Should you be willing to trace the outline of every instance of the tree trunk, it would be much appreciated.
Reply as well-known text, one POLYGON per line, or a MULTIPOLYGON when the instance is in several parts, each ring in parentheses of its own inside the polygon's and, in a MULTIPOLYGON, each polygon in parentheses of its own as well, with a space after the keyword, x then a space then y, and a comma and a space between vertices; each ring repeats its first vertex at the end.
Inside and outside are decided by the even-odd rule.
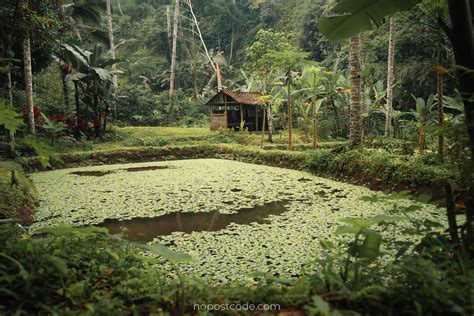
POLYGON ((273 143, 273 129, 272 112, 272 106, 270 105, 268 105, 267 110, 268 132, 268 141, 271 143, 273 143))
POLYGON ((66 75, 63 71, 61 74, 63 92, 64 108, 64 114, 67 114, 70 108, 69 89, 68 84, 66 80, 66 75))
POLYGON ((192 71, 194 87, 195 98, 198 99, 199 97, 199 92, 197 80, 197 65, 194 65, 192 69, 192 71))
POLYGON ((266 113, 266 109, 264 108, 262 108, 263 112, 262 126, 262 130, 261 145, 261 149, 263 149, 264 138, 265 130, 266 113))
POLYGON ((171 21, 171 9, 170 5, 167 5, 166 7, 166 11, 167 29, 168 44, 169 50, 169 56, 171 56, 172 52, 172 40, 171 21))
POLYGON ((291 90, 291 69, 289 69, 288 72, 288 119, 288 134, 289 132, 288 139, 288 150, 290 150, 290 152, 293 148, 292 139, 292 117, 291 90))
MULTIPOLYGON (((438 112, 438 125, 440 128, 444 126, 444 115, 443 94, 443 75, 441 74, 437 74, 437 86, 438 104, 437 108, 438 112)), ((445 141, 444 136, 441 132, 438 137, 438 152, 441 162, 445 161, 444 160, 444 143, 445 141)))
POLYGON ((234 45, 234 35, 235 31, 234 22, 232 22, 231 40, 230 47, 230 52, 228 62, 229 66, 230 65, 233 57, 234 45))
MULTIPOLYGON (((108 27, 109 45, 111 54, 111 58, 115 60, 116 58, 115 46, 114 41, 113 25, 112 4, 112 0, 107 0, 107 11, 108 27)), ((114 91, 113 95, 115 99, 116 92, 118 88, 118 82, 117 75, 118 74, 114 73, 112 79, 114 90, 114 91)), ((112 103, 114 104, 113 109, 113 121, 115 122, 117 118, 117 102, 116 100, 112 103)), ((117 68, 115 62, 112 66, 112 71, 116 72, 117 68)))
MULTIPOLYGON (((9 63, 7 67, 7 95, 10 106, 13 106, 13 93, 12 86, 11 67, 11 63, 9 60, 9 63)), ((15 133, 11 131, 9 133, 9 142, 10 150, 13 155, 15 154, 15 133)))
POLYGON ((180 0, 176 0, 175 7, 174 16, 173 29, 172 52, 171 58, 170 81, 169 95, 170 99, 170 106, 168 116, 168 124, 171 126, 173 122, 173 110, 174 112, 173 100, 175 80, 176 62, 177 49, 178 29, 178 24, 180 12, 180 0))
POLYGON ((80 135, 80 110, 79 91, 79 83, 78 81, 74 81, 74 95, 75 99, 76 117, 76 125, 75 138, 78 139, 79 139, 80 135))
POLYGON ((180 12, 180 0, 176 0, 175 6, 174 17, 173 27, 172 48, 171 62, 170 77, 170 84, 169 93, 171 99, 174 93, 175 78, 176 62, 177 48, 178 30, 178 24, 180 12))
POLYGON ((317 100, 316 102, 317 96, 317 91, 316 84, 317 80, 316 73, 313 73, 313 112, 312 110, 313 118, 313 148, 316 148, 317 146, 318 139, 317 130, 317 112, 316 108, 317 100))
POLYGON ((313 148, 316 148, 317 146, 318 141, 317 124, 317 115, 316 108, 316 104, 313 100, 313 148))
POLYGON ((96 137, 100 137, 101 133, 101 115, 99 105, 99 99, 97 89, 96 87, 95 89, 93 98, 94 102, 94 127, 95 135, 96 137))
POLYGON ((360 38, 360 36, 356 36, 350 39, 350 52, 349 56, 351 89, 350 98, 350 143, 353 147, 362 145, 363 136, 362 131, 363 127, 362 116, 362 103, 361 105, 362 97, 361 74, 360 38))
POLYGON ((218 91, 221 91, 223 88, 222 83, 222 79, 220 66, 218 61, 215 61, 216 72, 217 86, 218 91))
POLYGON ((452 189, 450 184, 445 184, 444 189, 445 189, 446 203, 446 207, 448 223, 448 229, 451 239, 454 244, 459 245, 460 243, 458 232, 458 228, 456 218, 455 207, 455 203, 453 194, 452 189))
POLYGON ((26 105, 28 109, 28 114, 29 112, 28 119, 30 132, 33 136, 36 134, 35 121, 34 109, 33 90, 33 77, 32 73, 31 50, 30 34, 27 32, 23 41, 23 53, 24 73, 25 83, 26 101, 26 105))
MULTIPOLYGON (((472 0, 447 0, 451 22, 451 29, 447 29, 447 35, 452 43, 456 64, 462 67, 457 67, 457 76, 459 84, 459 90, 463 97, 465 116, 471 152, 471 163, 474 162, 474 98, 471 97, 474 95, 474 77, 468 72, 474 70, 474 48, 473 15, 474 9, 472 0)), ((468 175, 464 175, 467 179, 469 197, 466 202, 466 243, 471 250, 474 243, 473 229, 474 201, 474 186, 473 171, 468 175)))
POLYGON ((121 6, 121 1, 119 0, 117 0, 117 6, 121 16, 125 15, 124 14, 121 6))
POLYGON ((393 117, 393 92, 394 70, 394 62, 395 40, 395 35, 394 24, 393 18, 390 18, 389 23, 389 35, 388 56, 387 79, 387 94, 386 113, 385 132, 385 136, 390 138, 393 137, 393 127, 392 123, 393 117))

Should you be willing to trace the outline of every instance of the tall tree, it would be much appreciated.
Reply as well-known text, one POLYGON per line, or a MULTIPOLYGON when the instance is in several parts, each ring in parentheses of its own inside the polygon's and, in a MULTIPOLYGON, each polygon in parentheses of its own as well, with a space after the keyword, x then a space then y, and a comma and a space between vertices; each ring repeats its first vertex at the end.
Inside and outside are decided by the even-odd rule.
MULTIPOLYGON (((266 54, 271 51, 282 51, 291 49, 291 45, 286 37, 284 33, 276 32, 269 30, 264 30, 262 29, 257 32, 254 43, 245 50, 245 52, 247 59, 246 66, 251 72, 254 75, 259 79, 263 81, 263 93, 266 95, 271 88, 271 82, 274 77, 274 72, 272 72, 273 63, 272 59, 268 59, 266 54)), ((268 141, 273 143, 272 135, 273 131, 272 112, 272 106, 270 103, 267 107, 268 133, 268 141)))
POLYGON ((394 65, 395 37, 395 24, 394 19, 390 16, 389 23, 389 41, 388 45, 387 80, 387 88, 386 111, 385 134, 386 137, 393 137, 393 127, 392 123, 393 115, 393 99, 394 65))
POLYGON ((276 51, 272 50, 265 54, 265 59, 273 65, 274 69, 279 70, 285 71, 286 75, 287 93, 288 126, 288 150, 293 150, 293 145, 292 128, 293 118, 292 97, 291 99, 292 92, 293 76, 295 71, 300 67, 307 63, 307 58, 309 54, 305 52, 296 51, 292 48, 281 51, 276 51))
POLYGON ((169 92, 170 98, 172 98, 174 93, 175 84, 176 60, 177 51, 178 29, 178 24, 180 12, 180 0, 176 0, 175 4, 174 17, 173 27, 172 46, 171 62, 170 77, 170 85, 169 92))
POLYGON ((349 58, 351 90, 350 95, 350 142, 351 146, 358 146, 362 144, 363 136, 362 107, 362 93, 361 70, 360 35, 356 35, 350 39, 350 48, 349 58))
POLYGON ((25 31, 23 42, 23 61, 24 71, 25 85, 26 101, 26 105, 28 109, 28 118, 30 133, 34 136, 36 134, 35 119, 34 109, 33 86, 32 62, 31 59, 31 46, 30 33, 25 31))
MULTIPOLYGON (((111 57, 114 61, 116 58, 115 46, 114 39, 113 24, 112 5, 112 0, 107 0, 107 6, 106 10, 107 12, 108 26, 109 48, 110 46, 111 57)), ((118 83, 116 71, 117 71, 116 67, 116 63, 115 62, 112 66, 112 70, 114 73, 112 79, 112 81, 114 89, 114 95, 118 88, 118 83)), ((114 120, 115 121, 117 117, 117 102, 113 102, 114 106, 113 110, 114 120)))
MULTIPOLYGON (((474 77, 472 73, 474 66, 474 0, 447 0, 450 21, 450 25, 442 19, 436 20, 448 37, 452 45, 456 64, 456 74, 458 81, 458 88, 463 98, 467 130, 471 155, 468 167, 461 174, 463 181, 467 188, 466 215, 465 231, 462 235, 464 248, 469 252, 474 253, 474 232, 473 228, 474 216, 474 171, 472 167, 474 163, 474 97, 474 77)), ((410 0, 404 1, 392 0, 379 1, 375 0, 369 1, 345 0, 338 3, 333 10, 333 14, 322 19, 319 25, 322 32, 331 39, 342 39, 372 28, 372 22, 379 25, 385 17, 398 11, 410 9, 421 0, 410 0)), ((446 191, 448 203, 452 204, 452 195, 448 184, 446 191)), ((448 208, 448 215, 454 213, 454 207, 448 208)))
POLYGON ((172 50, 171 58, 170 81, 169 94, 170 100, 170 104, 168 116, 168 124, 172 126, 173 120, 174 104, 174 100, 173 98, 175 86, 176 68, 177 49, 178 31, 178 24, 180 16, 180 0, 175 0, 174 20, 173 27, 172 50))

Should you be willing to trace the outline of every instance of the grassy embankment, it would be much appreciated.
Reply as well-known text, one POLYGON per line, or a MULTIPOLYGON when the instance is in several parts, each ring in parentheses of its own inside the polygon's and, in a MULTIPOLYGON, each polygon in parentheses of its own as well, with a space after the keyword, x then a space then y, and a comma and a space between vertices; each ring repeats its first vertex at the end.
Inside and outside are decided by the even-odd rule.
MULTIPOLYGON (((406 143, 383 144, 372 148, 350 150, 343 141, 320 142, 317 149, 313 149, 310 141, 299 131, 295 132, 294 151, 287 151, 286 135, 275 135, 273 144, 265 142, 263 151, 260 147, 262 135, 256 134, 225 132, 212 132, 205 128, 181 128, 127 127, 114 129, 102 142, 87 143, 71 148, 59 148, 60 153, 52 163, 53 168, 58 168, 99 164, 163 160, 203 158, 219 158, 309 171, 322 176, 362 185, 381 190, 409 190, 415 193, 441 193, 444 182, 456 182, 455 170, 446 165, 434 164, 427 159, 412 155, 402 154, 399 147, 407 147, 406 143)), ((43 169, 34 158, 22 161, 25 168, 32 171, 43 169)))

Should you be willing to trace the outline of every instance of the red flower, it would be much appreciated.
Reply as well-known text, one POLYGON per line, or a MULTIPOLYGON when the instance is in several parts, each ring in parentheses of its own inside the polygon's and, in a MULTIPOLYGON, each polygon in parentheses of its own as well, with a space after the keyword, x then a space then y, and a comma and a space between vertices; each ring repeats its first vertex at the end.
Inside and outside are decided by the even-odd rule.
MULTIPOLYGON (((39 106, 37 105, 36 104, 33 108, 34 115, 35 119, 40 117, 41 111, 39 106)), ((29 116, 29 109, 30 108, 26 107, 21 111, 21 113, 24 118, 28 118, 29 116)))

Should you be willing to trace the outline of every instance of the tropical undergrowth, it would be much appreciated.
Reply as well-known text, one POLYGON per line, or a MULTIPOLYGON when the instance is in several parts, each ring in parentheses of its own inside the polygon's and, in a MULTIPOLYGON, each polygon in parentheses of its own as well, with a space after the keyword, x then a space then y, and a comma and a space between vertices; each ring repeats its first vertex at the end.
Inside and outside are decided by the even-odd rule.
POLYGON ((24 173, 22 168, 19 164, 8 161, 0 161, 0 219, 19 217, 23 220, 27 221, 37 202, 37 194, 34 186, 32 183, 24 173))

